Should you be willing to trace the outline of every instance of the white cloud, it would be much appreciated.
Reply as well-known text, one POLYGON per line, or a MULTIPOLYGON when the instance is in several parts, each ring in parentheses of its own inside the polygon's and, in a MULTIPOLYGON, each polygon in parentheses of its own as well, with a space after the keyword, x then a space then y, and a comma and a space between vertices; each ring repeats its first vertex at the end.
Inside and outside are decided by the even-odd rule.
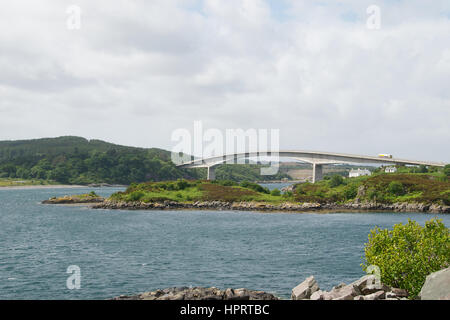
POLYGON ((131 145, 172 148, 171 131, 181 127, 192 129, 194 120, 203 120, 205 127, 230 128, 280 128, 281 147, 369 154, 390 153, 405 158, 427 159, 450 162, 450 94, 448 88, 450 81, 450 4, 446 1, 379 1, 382 17, 380 30, 367 30, 366 25, 368 1, 301 1, 267 2, 262 0, 148 1, 77 1, 82 10, 81 29, 72 31, 66 29, 66 8, 74 3, 52 0, 36 2, 18 0, 0 4, 0 140, 66 135, 77 135, 131 145))

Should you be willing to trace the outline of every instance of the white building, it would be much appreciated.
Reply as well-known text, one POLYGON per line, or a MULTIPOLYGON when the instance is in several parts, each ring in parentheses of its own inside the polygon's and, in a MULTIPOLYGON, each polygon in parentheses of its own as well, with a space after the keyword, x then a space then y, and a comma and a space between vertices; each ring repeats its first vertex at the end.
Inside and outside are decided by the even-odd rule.
POLYGON ((389 166, 391 167, 386 167, 385 172, 388 173, 395 173, 397 172, 397 168, 393 166, 389 166))
POLYGON ((371 173, 370 171, 366 169, 362 169, 358 168, 357 170, 352 169, 349 173, 349 177, 357 177, 362 176, 371 175, 371 173))

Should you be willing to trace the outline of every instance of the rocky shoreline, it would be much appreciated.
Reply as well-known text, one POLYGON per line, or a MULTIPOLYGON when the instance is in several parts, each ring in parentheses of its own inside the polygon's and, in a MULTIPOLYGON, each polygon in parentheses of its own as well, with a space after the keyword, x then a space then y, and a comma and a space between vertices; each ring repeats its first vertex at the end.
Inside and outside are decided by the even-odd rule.
POLYGON ((408 300, 408 292, 403 289, 395 288, 385 285, 378 281, 374 275, 366 275, 348 285, 342 283, 334 287, 329 292, 320 290, 319 286, 314 277, 315 276, 311 276, 292 290, 291 299, 294 300, 408 300))
MULTIPOLYGON (((313 276, 308 277, 307 279, 292 290, 291 296, 291 300, 408 300, 408 292, 403 289, 393 288, 377 282, 375 276, 371 275, 367 275, 348 285, 343 283, 334 287, 329 292, 320 290, 319 286, 313 276)), ((146 292, 134 295, 122 295, 111 299, 114 300, 284 300, 273 294, 262 291, 251 290, 244 288, 235 289, 229 288, 222 290, 215 287, 206 288, 202 287, 176 287, 146 292)))
MULTIPOLYGON (((310 276, 292 290, 291 295, 291 300, 410 300, 408 290, 392 287, 384 284, 379 281, 375 275, 369 274, 349 284, 342 283, 334 287, 329 291, 325 291, 321 290, 314 276, 310 276)), ((262 291, 251 290, 243 288, 235 289, 229 288, 222 290, 215 287, 206 288, 202 287, 174 287, 161 290, 157 290, 133 295, 122 295, 111 299, 114 300, 283 300, 274 294, 262 291)), ((446 268, 428 275, 418 296, 413 298, 416 300, 450 300, 450 268, 446 268)))
POLYGON ((215 287, 206 288, 202 287, 175 287, 161 290, 157 290, 149 292, 146 292, 134 295, 122 295, 111 300, 279 300, 279 298, 272 294, 262 291, 251 290, 243 288, 236 289, 228 288, 224 290, 221 290, 215 287))
POLYGON ((186 203, 173 201, 153 202, 149 203, 139 202, 134 202, 114 201, 107 199, 92 206, 95 209, 109 209, 132 210, 180 210, 184 209, 207 210, 228 210, 251 211, 275 211, 302 212, 321 211, 325 212, 348 211, 379 211, 402 212, 444 213, 450 213, 450 206, 434 204, 410 203, 403 203, 385 204, 373 202, 351 203, 340 204, 332 203, 327 203, 323 204, 317 203, 293 203, 287 202, 276 205, 268 203, 251 201, 243 202, 201 201, 186 203))

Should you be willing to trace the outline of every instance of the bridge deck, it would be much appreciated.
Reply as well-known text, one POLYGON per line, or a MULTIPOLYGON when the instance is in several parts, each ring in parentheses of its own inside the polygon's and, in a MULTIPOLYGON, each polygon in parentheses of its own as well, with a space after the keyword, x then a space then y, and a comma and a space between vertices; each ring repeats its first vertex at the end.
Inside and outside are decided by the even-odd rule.
POLYGON ((314 164, 326 164, 349 163, 369 163, 373 164, 378 163, 382 164, 403 165, 419 165, 445 167, 445 163, 439 162, 424 161, 400 159, 396 158, 387 158, 376 156, 359 155, 314 151, 290 151, 268 152, 260 152, 238 153, 193 160, 180 164, 177 166, 189 168, 215 166, 224 163, 236 163, 237 159, 260 157, 266 158, 269 157, 290 158, 301 161, 314 164))

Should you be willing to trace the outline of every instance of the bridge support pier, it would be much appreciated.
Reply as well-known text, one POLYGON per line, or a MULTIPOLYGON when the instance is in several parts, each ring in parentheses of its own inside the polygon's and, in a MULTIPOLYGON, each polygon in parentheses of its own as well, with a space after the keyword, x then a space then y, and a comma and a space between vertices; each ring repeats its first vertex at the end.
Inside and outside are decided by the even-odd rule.
POLYGON ((322 164, 317 164, 313 163, 313 183, 317 182, 318 181, 322 180, 323 176, 323 170, 322 172, 323 166, 322 164))
POLYGON ((207 180, 214 180, 216 179, 215 174, 215 168, 213 166, 209 166, 208 168, 207 166, 207 180))

